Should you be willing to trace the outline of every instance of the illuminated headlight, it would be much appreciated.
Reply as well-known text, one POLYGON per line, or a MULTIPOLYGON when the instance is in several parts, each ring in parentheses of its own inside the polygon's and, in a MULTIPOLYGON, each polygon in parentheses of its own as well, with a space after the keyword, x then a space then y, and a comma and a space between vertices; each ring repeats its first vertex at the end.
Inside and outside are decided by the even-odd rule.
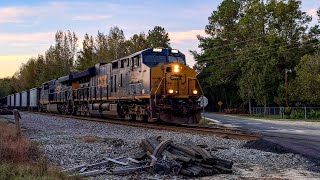
POLYGON ((179 72, 179 67, 180 69, 179 65, 175 65, 174 67, 174 71, 175 73, 179 72))
POLYGON ((193 94, 198 94, 198 91, 197 90, 193 90, 193 94))
POLYGON ((172 48, 171 53, 175 54, 180 52, 179 51, 175 49, 173 49, 172 48))
POLYGON ((170 94, 173 94, 174 92, 171 88, 169 91, 170 94))
POLYGON ((162 49, 160 48, 153 48, 153 52, 162 52, 162 49))

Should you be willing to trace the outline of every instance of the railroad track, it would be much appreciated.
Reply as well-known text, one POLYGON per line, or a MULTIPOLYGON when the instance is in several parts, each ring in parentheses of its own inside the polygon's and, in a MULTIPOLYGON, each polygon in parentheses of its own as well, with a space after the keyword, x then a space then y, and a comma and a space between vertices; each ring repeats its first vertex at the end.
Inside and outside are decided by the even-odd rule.
POLYGON ((52 114, 40 112, 30 112, 33 113, 43 115, 61 117, 65 118, 69 118, 86 121, 92 121, 96 122, 105 123, 115 124, 129 126, 146 128, 170 131, 182 132, 186 133, 199 134, 211 134, 219 137, 231 139, 254 140, 260 139, 261 135, 247 131, 226 127, 219 125, 197 125, 191 124, 193 125, 187 124, 176 125, 166 124, 152 123, 138 122, 122 120, 110 119, 105 119, 97 117, 92 117, 74 116, 70 115, 52 114))

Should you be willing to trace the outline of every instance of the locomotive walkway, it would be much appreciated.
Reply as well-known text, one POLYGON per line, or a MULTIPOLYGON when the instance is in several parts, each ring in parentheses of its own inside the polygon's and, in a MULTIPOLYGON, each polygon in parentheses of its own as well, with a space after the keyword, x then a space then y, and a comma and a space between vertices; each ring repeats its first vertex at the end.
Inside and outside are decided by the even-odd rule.
POLYGON ((301 122, 279 121, 272 121, 252 119, 220 114, 206 113, 205 116, 227 126, 236 127, 236 128, 258 133, 263 135, 263 139, 274 144, 277 144, 293 152, 298 153, 310 158, 310 159, 320 163, 320 122, 301 122))

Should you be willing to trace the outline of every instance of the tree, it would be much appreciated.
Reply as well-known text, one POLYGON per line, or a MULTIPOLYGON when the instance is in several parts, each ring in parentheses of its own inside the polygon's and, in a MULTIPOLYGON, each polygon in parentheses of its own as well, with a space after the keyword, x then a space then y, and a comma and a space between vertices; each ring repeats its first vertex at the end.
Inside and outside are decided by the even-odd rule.
POLYGON ((140 34, 134 34, 130 39, 130 41, 128 41, 129 45, 129 51, 130 53, 134 53, 148 48, 149 47, 145 33, 141 32, 140 34))
POLYGON ((52 79, 67 75, 67 74, 71 73, 74 69, 74 64, 76 56, 77 50, 77 43, 78 39, 75 33, 69 31, 65 32, 61 31, 57 31, 55 35, 55 45, 50 46, 48 50, 46 51, 45 55, 46 63, 49 67, 48 66, 48 71, 45 79, 49 78, 52 79))
MULTIPOLYGON (((95 39, 94 48, 95 53, 96 53, 94 62, 96 63, 103 62, 108 62, 107 60, 108 58, 108 45, 107 36, 103 33, 99 31, 95 39)), ((108 61, 110 62, 111 60, 108 61)))
POLYGON ((169 35, 165 30, 163 27, 159 26, 155 26, 153 29, 148 31, 147 41, 149 46, 152 48, 161 47, 166 48, 170 47, 170 42, 169 35))
MULTIPOLYGON (((307 34, 308 24, 311 20, 310 16, 300 10, 301 1, 295 0, 282 1, 272 0, 268 1, 252 0, 225 0, 218 6, 217 10, 213 12, 209 18, 209 23, 206 28, 207 37, 198 37, 200 42, 201 54, 193 51, 192 53, 197 61, 197 67, 203 70, 199 75, 205 74, 200 81, 210 86, 206 89, 220 89, 217 94, 218 98, 223 99, 227 105, 231 103, 230 97, 234 97, 232 94, 238 93, 245 103, 250 103, 252 99, 255 103, 266 106, 274 103, 283 104, 278 100, 284 95, 279 93, 284 81, 284 72, 285 68, 293 68, 304 54, 308 53, 305 43, 310 39, 307 34)), ((239 102, 236 97, 232 102, 239 102)))
POLYGON ((107 38, 108 46, 108 53, 107 62, 109 62, 113 60, 118 59, 127 55, 128 55, 129 52, 125 37, 123 32, 124 31, 117 27, 112 27, 107 38))
POLYGON ((298 96, 300 101, 306 103, 310 103, 316 105, 320 104, 320 90, 319 92, 320 86, 320 56, 308 55, 304 55, 296 68, 296 75, 297 73, 296 84, 297 86, 294 92, 300 96, 298 96))
POLYGON ((95 62, 95 58, 94 43, 93 37, 88 35, 89 34, 85 34, 85 37, 83 41, 83 48, 79 53, 78 57, 76 61, 76 68, 79 72, 80 71, 84 70, 92 66, 97 62, 95 62))
POLYGON ((13 90, 12 82, 10 78, 2 78, 4 79, 0 79, 0 97, 2 97, 15 93, 14 88, 13 90))

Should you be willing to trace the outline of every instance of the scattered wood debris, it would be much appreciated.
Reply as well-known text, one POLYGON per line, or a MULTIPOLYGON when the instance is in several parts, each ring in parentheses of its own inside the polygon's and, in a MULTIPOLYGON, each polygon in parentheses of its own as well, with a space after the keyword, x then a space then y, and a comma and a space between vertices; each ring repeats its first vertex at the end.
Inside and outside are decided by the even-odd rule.
POLYGON ((188 141, 183 144, 175 143, 170 140, 165 140, 160 137, 150 137, 142 140, 140 144, 145 153, 138 154, 135 158, 118 157, 120 158, 106 158, 106 160, 92 164, 79 166, 65 170, 65 172, 75 173, 75 175, 85 176, 95 176, 103 174, 124 175, 145 171, 158 174, 176 175, 180 174, 182 175, 195 177, 208 176, 216 174, 222 174, 232 173, 233 162, 215 157, 202 147, 205 146, 198 146, 192 142, 188 141), (117 168, 111 168, 110 165, 117 165, 117 168))
POLYGON ((141 146, 147 154, 151 154, 151 158, 150 164, 154 173, 165 174, 180 174, 188 176, 193 176, 197 177, 202 176, 208 176, 216 174, 227 173, 232 173, 232 168, 233 162, 215 157, 208 152, 204 149, 196 145, 192 142, 186 142, 183 144, 175 143, 169 140, 164 140, 159 137, 150 137, 141 141, 141 146), (153 161, 152 156, 157 160, 153 161))

